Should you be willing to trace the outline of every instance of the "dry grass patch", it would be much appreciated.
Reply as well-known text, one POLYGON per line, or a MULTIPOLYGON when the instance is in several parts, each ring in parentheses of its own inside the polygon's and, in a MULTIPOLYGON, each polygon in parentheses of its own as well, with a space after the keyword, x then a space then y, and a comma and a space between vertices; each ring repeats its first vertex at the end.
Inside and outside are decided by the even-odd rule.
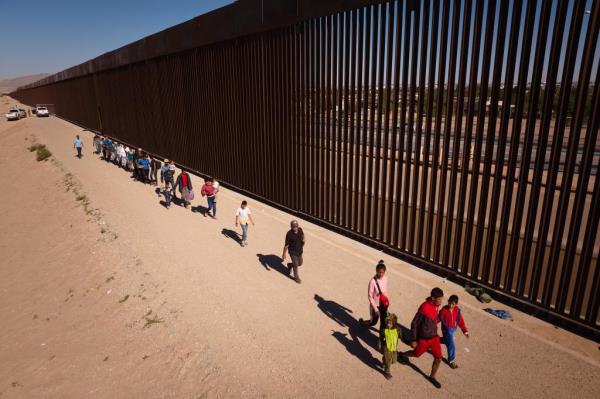
POLYGON ((36 152, 36 159, 39 163, 39 161, 43 161, 51 157, 53 155, 52 154, 44 144, 35 143, 28 147, 29 152, 36 152))

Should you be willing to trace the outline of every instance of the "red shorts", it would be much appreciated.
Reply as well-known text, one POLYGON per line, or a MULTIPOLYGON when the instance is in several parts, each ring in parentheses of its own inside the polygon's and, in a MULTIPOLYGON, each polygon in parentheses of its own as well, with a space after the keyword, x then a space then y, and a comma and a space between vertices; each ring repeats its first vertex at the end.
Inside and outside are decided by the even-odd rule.
POLYGON ((432 355, 437 359, 442 359, 442 350, 440 342, 440 336, 436 336, 428 339, 418 339, 417 347, 413 350, 416 357, 419 357, 429 349, 431 349, 432 355))

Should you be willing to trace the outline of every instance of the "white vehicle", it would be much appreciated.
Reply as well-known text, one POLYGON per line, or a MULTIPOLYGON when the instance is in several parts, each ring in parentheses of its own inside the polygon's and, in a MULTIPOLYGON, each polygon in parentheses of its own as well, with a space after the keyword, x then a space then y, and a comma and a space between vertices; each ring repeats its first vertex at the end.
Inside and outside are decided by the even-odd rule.
POLYGON ((18 120, 20 119, 20 113, 18 109, 14 108, 12 109, 10 109, 5 115, 7 121, 18 120))
POLYGON ((49 116, 49 112, 47 108, 42 106, 38 107, 37 108, 36 115, 39 117, 47 117, 49 116))

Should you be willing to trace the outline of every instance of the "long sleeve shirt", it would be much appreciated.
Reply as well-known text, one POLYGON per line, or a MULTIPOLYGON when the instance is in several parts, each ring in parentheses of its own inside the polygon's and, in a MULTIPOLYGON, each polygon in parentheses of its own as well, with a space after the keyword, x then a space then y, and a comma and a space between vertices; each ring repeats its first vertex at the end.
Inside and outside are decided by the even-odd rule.
POLYGON ((431 298, 428 298, 420 307, 411 324, 411 332, 414 340, 423 339, 429 339, 437 336, 437 325, 440 321, 438 313, 438 307, 433 302, 431 298))
MULTIPOLYGON (((379 303, 379 298, 380 294, 375 281, 375 276, 370 281, 368 287, 368 296, 370 304, 373 310, 378 311, 379 303)), ((377 283, 378 283, 382 293, 384 293, 387 297, 387 277, 383 276, 381 279, 377 279, 377 283)))
POLYGON ((468 330, 461 312, 458 306, 456 306, 451 310, 447 305, 440 311, 439 315, 442 325, 446 328, 450 329, 454 329, 457 325, 461 329, 463 333, 467 333, 468 330))

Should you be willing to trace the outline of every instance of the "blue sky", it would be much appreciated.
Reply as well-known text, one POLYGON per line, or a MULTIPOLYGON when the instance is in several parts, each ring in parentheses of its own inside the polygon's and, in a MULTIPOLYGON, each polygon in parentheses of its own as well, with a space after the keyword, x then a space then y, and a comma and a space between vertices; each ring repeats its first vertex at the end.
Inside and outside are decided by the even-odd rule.
MULTIPOLYGON (((75 65, 159 31, 233 2, 233 0, 185 0, 170 2, 163 0, 121 0, 87 1, 63 0, 27 1, 15 7, 7 7, 9 0, 0 0, 0 6, 3 11, 0 15, 0 80, 25 75, 45 72, 54 73, 75 65)), ((531 0, 537 3, 533 38, 535 43, 542 3, 552 7, 550 20, 555 21, 557 1, 568 1, 565 32, 569 30, 574 0, 531 0)), ((523 9, 522 18, 519 22, 523 30, 526 1, 511 0, 508 15, 512 13, 513 6, 518 3, 523 9)), ((581 39, 574 77, 577 80, 584 41, 581 39)), ((598 66, 600 55, 600 40, 596 48, 594 63, 594 73, 598 66)), ((582 22, 582 31, 587 32, 590 15, 586 13, 582 22)), ((586 0, 586 10, 591 9, 593 0, 586 0)), ((499 17, 499 5, 494 16, 496 25, 499 17)), ((461 12, 459 31, 463 29, 463 17, 461 12)), ((559 70, 560 77, 564 60, 561 56, 559 70)), ((484 0, 484 16, 487 11, 488 0, 484 0)), ((518 42, 517 60, 522 43, 518 42)), ((547 57, 544 64, 544 76, 548 61, 547 57)), ((474 11, 471 20, 471 29, 474 19, 474 11)), ((548 33, 551 38, 552 24, 548 33)), ((505 49, 505 56, 508 49, 508 44, 505 49)), ((495 38, 492 47, 495 48, 495 38)))
POLYGON ((0 0, 0 80, 38 73, 55 73, 146 36, 233 2, 233 0, 179 0, 175 1, 157 0, 104 0, 100 1, 80 0, 34 0, 18 1, 0 0))

